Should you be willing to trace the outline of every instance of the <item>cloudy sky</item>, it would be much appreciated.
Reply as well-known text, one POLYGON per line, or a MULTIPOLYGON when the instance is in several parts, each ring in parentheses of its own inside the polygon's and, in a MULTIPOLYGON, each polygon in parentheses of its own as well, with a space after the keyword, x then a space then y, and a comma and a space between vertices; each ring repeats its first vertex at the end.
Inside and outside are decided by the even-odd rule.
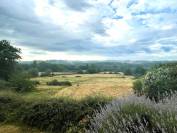
POLYGON ((83 60, 177 60, 177 0, 0 0, 0 39, 5 39, 10 40, 13 45, 21 48, 23 60, 46 60, 50 59, 83 60))

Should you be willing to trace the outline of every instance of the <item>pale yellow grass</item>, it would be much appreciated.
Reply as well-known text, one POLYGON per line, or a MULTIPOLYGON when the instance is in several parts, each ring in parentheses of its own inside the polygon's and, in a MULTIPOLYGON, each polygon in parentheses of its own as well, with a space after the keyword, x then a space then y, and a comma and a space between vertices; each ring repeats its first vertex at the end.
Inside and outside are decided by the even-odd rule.
POLYGON ((29 128, 24 128, 23 126, 23 128, 16 125, 0 125, 0 133, 43 133, 35 129, 29 128))
POLYGON ((38 86, 37 89, 39 93, 45 95, 47 94, 48 97, 68 97, 78 99, 83 98, 87 96, 94 96, 99 95, 109 97, 117 97, 130 95, 132 92, 132 85, 133 77, 127 76, 123 76, 115 74, 84 74, 80 75, 74 74, 75 75, 71 75, 48 77, 36 78, 33 80, 37 80, 41 82, 41 85, 38 86), (72 82, 72 86, 68 87, 52 86, 48 86, 47 87, 46 82, 53 80, 53 79, 57 79, 58 81, 62 81, 66 80, 72 82), (76 77, 76 76, 80 76, 81 77, 76 77))

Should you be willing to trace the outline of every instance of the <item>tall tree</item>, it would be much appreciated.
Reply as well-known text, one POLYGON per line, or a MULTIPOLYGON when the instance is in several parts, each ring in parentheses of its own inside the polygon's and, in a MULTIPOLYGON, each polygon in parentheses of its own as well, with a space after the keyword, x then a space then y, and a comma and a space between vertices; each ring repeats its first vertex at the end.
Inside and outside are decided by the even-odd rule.
POLYGON ((6 40, 1 40, 0 43, 0 79, 3 79, 8 80, 10 75, 11 75, 14 70, 16 62, 19 59, 21 59, 21 56, 19 54, 21 53, 20 49, 14 47, 10 45, 10 42, 6 40))

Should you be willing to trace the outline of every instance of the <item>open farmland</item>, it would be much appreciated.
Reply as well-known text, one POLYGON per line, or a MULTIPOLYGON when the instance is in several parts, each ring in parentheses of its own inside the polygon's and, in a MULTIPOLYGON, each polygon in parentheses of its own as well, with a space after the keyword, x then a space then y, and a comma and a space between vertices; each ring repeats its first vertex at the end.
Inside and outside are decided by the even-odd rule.
POLYGON ((44 77, 34 78, 33 80, 39 81, 40 83, 41 84, 37 86, 37 91, 34 92, 27 95, 32 96, 30 95, 36 96, 40 95, 40 97, 44 96, 51 97, 68 97, 78 99, 83 98, 87 96, 101 96, 112 97, 125 96, 131 94, 132 90, 132 85, 133 77, 127 76, 123 76, 116 74, 85 74, 77 75, 79 74, 74 74, 72 75, 62 75, 50 77, 44 77), (59 81, 70 81, 72 84, 72 86, 48 86, 46 83, 55 79, 59 81))
MULTIPOLYGON (((41 77, 33 78, 32 80, 41 82, 40 83, 33 91, 26 93, 21 93, 23 94, 12 92, 14 91, 0 91, 1 96, 2 95, 6 95, 10 97, 14 95, 15 95, 16 98, 23 98, 20 100, 24 100, 28 103, 29 102, 33 103, 34 102, 40 102, 52 99, 56 99, 64 97, 64 99, 74 99, 77 101, 79 101, 86 98, 90 96, 96 96, 107 97, 112 99, 113 98, 130 95, 132 92, 132 87, 133 77, 129 76, 124 76, 116 74, 73 74, 69 75, 59 75, 51 77, 41 77), (51 86, 47 85, 47 83, 55 79, 58 81, 68 81, 72 83, 72 86, 51 86)), ((1 124, 0 127, 0 133, 2 132, 13 133, 40 133, 42 132, 22 124, 18 125, 12 122, 13 123, 1 124)))

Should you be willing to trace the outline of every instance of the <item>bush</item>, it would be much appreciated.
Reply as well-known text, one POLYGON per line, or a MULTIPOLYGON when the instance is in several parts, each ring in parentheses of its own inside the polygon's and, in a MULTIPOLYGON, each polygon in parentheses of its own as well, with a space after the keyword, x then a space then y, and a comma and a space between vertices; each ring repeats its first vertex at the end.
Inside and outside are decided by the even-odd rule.
POLYGON ((142 89, 143 85, 143 80, 141 79, 137 79, 137 80, 133 82, 133 87, 134 93, 138 95, 139 96, 140 96, 144 94, 142 89))
POLYGON ((177 121, 176 117, 177 115, 177 111, 175 106, 177 101, 177 98, 168 101, 167 99, 165 103, 156 103, 146 99, 143 97, 141 97, 132 96, 125 99, 122 99, 116 100, 102 108, 101 111, 96 113, 94 118, 91 121, 90 130, 86 131, 89 133, 122 133, 120 132, 129 133, 145 133, 149 132, 160 133, 176 133, 177 131, 177 121))
POLYGON ((52 70, 49 69, 44 72, 40 74, 42 75, 39 76, 43 77, 48 76, 53 76, 52 70))
POLYGON ((100 109, 100 107, 105 105, 111 100, 106 98, 98 97, 89 97, 84 99, 80 101, 78 101, 71 99, 65 98, 55 99, 45 100, 31 101, 27 101, 22 98, 20 94, 12 92, 13 91, 3 92, 1 90, 0 95, 0 122, 11 122, 38 128, 42 130, 47 132, 58 133, 62 133, 69 132, 73 133, 84 132, 84 130, 89 124, 89 116, 91 117, 95 110, 100 109))
POLYGON ((39 73, 38 69, 34 68, 32 70, 31 68, 28 72, 28 74, 32 77, 38 77, 38 73, 39 73))
POLYGON ((11 92, 2 93, 1 91, 0 98, 0 122, 10 122, 17 121, 18 117, 17 118, 17 113, 20 109, 19 108, 23 105, 24 105, 23 99, 22 101, 20 97, 19 99, 19 96, 9 93, 11 92))
POLYGON ((55 79, 56 80, 53 80, 49 82, 47 82, 47 85, 52 86, 71 86, 72 85, 71 82, 67 81, 60 81, 59 83, 59 81, 55 79))
POLYGON ((6 119, 5 114, 0 112, 0 122, 4 122, 6 119))
POLYGON ((34 89, 35 87, 35 83, 29 79, 28 75, 24 73, 16 73, 18 74, 13 74, 10 79, 9 82, 10 80, 10 84, 15 91, 20 92, 28 92, 34 89))
POLYGON ((8 89, 9 87, 9 82, 8 82, 4 80, 0 80, 0 90, 3 89, 8 89))
POLYGON ((33 81, 34 85, 40 85, 40 81, 37 81, 35 80, 33 81))
POLYGON ((78 78, 83 76, 78 76, 80 75, 74 77, 78 78))
POLYGON ((94 112, 94 110, 99 109, 100 105, 104 105, 108 102, 106 99, 100 98, 89 98, 79 102, 79 101, 72 100, 66 99, 60 98, 62 99, 56 99, 45 101, 43 101, 37 102, 26 108, 21 118, 23 123, 33 127, 36 127, 42 130, 55 133, 63 133, 67 131, 74 132, 77 128, 77 132, 84 132, 84 129, 89 122, 88 116, 91 116, 94 112))
POLYGON ((143 93, 147 97, 156 101, 158 101, 165 98, 166 97, 170 96, 173 92, 177 91, 177 66, 162 66, 162 67, 154 69, 153 70, 148 72, 142 80, 142 81, 139 80, 134 83, 134 87, 135 93, 138 95, 142 95, 143 93))

